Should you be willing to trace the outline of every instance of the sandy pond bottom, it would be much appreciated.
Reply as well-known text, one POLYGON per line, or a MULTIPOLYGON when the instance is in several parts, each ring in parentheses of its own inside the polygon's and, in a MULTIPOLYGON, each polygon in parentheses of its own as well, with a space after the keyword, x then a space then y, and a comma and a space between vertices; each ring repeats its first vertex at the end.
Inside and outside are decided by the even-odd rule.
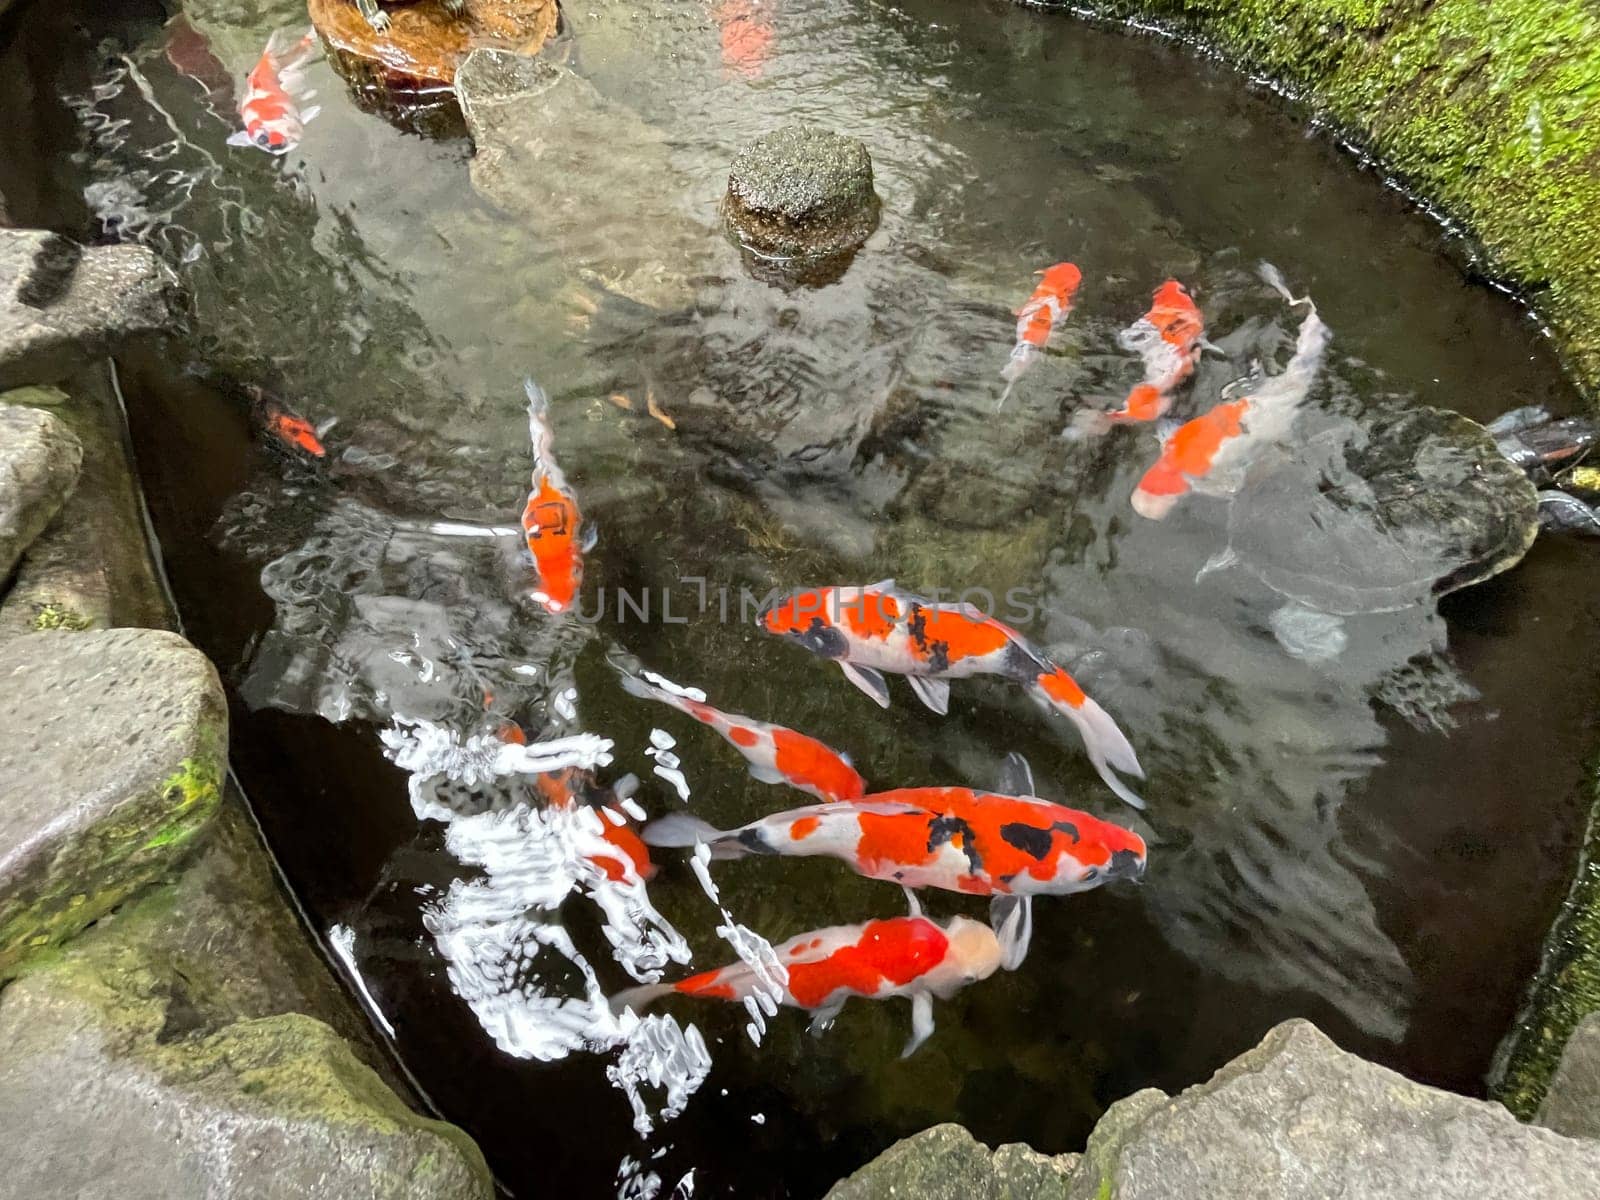
MULTIPOLYGON (((1288 656, 1270 630, 1283 600, 1244 570, 1195 575, 1227 540, 1227 503, 1203 498, 1156 524, 1131 513, 1128 494, 1157 451, 1149 429, 1063 439, 1077 409, 1118 405, 1140 370, 1116 339, 1169 274, 1189 284, 1224 355, 1208 357, 1174 412, 1186 418, 1290 347, 1295 319, 1253 273, 1263 258, 1316 300, 1334 341, 1310 403, 1357 419, 1377 403, 1428 403, 1484 419, 1517 404, 1577 405, 1543 343, 1501 296, 1465 281, 1439 231, 1234 76, 1162 46, 1001 4, 830 0, 568 6, 570 63, 603 100, 608 141, 591 180, 570 182, 583 215, 496 212, 471 190, 465 141, 423 141, 355 108, 322 63, 310 71, 326 110, 286 160, 227 147, 238 83, 273 29, 303 20, 291 4, 192 5, 175 26, 156 7, 35 6, 0 53, 0 78, 37 90, 32 126, 0 130, 0 183, 19 221, 149 241, 178 264, 195 296, 192 329, 171 355, 123 364, 141 465, 187 631, 221 666, 234 695, 236 764, 300 902, 360 978, 403 1060, 445 1115, 474 1133, 515 1195, 669 1194, 810 1197, 897 1137, 947 1119, 985 1139, 1075 1149, 1106 1103, 1139 1087, 1191 1084, 1289 1015, 1311 1016, 1342 1044, 1427 1081, 1476 1092, 1571 870, 1600 655, 1591 546, 1543 538, 1517 571, 1442 602, 1348 618, 1344 651, 1315 664, 1288 656), (1040 904, 1029 961, 936 1006, 937 1034, 907 1062, 905 1005, 854 1003, 821 1039, 785 1012, 753 1043, 742 1008, 681 1000, 661 1010, 704 1037, 710 1069, 675 1117, 663 1090, 638 1087, 648 1135, 618 1082, 618 1042, 541 1062, 540 1005, 584 996, 630 983, 583 895, 480 938, 470 972, 441 953, 440 914, 455 895, 546 899, 525 838, 490 853, 462 822, 483 810, 532 816, 525 787, 505 780, 418 791, 456 817, 422 821, 378 734, 399 712, 467 737, 514 718, 538 738, 590 732, 614 743, 602 780, 637 772, 648 813, 682 806, 648 754, 653 728, 672 736, 696 812, 727 825, 806 799, 749 779, 737 754, 688 720, 624 696, 605 657, 619 648, 729 709, 792 725, 847 751, 873 785, 992 784, 1008 751, 1026 754, 1046 795, 1138 829, 1152 845, 1146 882, 1040 904), (1098 783, 1071 733, 1001 682, 958 682, 948 719, 923 711, 902 683, 881 712, 826 665, 694 604, 697 576, 733 592, 892 577, 911 588, 1019 588, 1039 609, 1025 631, 1060 657, 1127 730, 1148 771, 1146 815, 1122 806, 1098 783), (749 137, 795 119, 864 138, 884 201, 883 226, 839 283, 789 292, 751 278, 715 223, 725 166, 749 137), (551 618, 519 602, 518 566, 501 545, 418 534, 425 520, 515 521, 530 467, 520 381, 527 372, 553 397, 557 455, 599 534, 585 589, 609 604, 600 624, 551 618), (1075 314, 1000 413, 998 376, 1035 269, 1069 257, 1085 274, 1075 314), (254 438, 237 384, 266 384, 327 430, 329 461, 311 468, 254 438), (655 596, 653 620, 616 621, 616 590, 655 596), (661 590, 690 621, 660 620, 661 590)), ((715 905, 678 855, 664 852, 649 900, 702 967, 732 958, 717 926, 739 924, 770 938, 901 911, 899 893, 824 861, 718 864, 715 905)), ((982 916, 981 903, 933 895, 930 911, 982 916)))

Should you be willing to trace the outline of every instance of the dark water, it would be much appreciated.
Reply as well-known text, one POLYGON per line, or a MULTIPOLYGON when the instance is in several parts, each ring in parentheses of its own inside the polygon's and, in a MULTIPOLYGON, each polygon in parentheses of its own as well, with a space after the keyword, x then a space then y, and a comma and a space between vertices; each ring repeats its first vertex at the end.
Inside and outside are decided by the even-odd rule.
MULTIPOLYGON (((1346 617, 1344 651, 1323 662, 1292 658, 1270 632, 1282 599, 1243 569, 1195 576, 1227 539, 1225 502, 1201 498, 1158 525, 1130 513, 1129 490, 1156 453, 1149 430, 1063 439, 1078 407, 1117 405, 1140 372, 1115 339, 1168 274, 1188 282, 1227 357, 1208 357, 1176 412, 1193 416, 1260 359, 1282 365, 1296 321, 1253 271, 1266 258, 1316 301, 1335 338, 1313 400, 1357 420, 1379 406, 1420 401, 1485 419, 1518 404, 1577 405, 1543 341, 1500 295, 1463 279, 1460 247, 1236 77, 1165 47, 1002 4, 843 0, 638 4, 598 0, 567 11, 572 65, 596 90, 594 117, 558 132, 587 147, 593 176, 539 184, 579 199, 581 218, 491 207, 469 185, 467 143, 422 141, 354 108, 324 64, 311 69, 325 111, 285 162, 226 147, 235 87, 272 29, 302 20, 292 5, 192 5, 186 15, 215 64, 151 10, 36 5, 0 61, 7 88, 33 88, 29 121, 0 131, 1 185, 18 220, 149 242, 179 265, 194 295, 192 327, 170 353, 123 363, 144 478, 188 632, 221 667, 234 695, 235 759, 274 849, 318 930, 336 933, 401 1057, 444 1115, 470 1129, 513 1194, 665 1194, 691 1172, 695 1194, 811 1197, 895 1138, 944 1119, 1051 1151, 1077 1148, 1104 1105, 1140 1086, 1185 1087, 1291 1015, 1312 1017, 1343 1044, 1427 1081, 1474 1092, 1512 1014, 1571 868, 1600 655, 1589 546, 1543 538, 1517 570, 1444 601, 1346 617), (1152 844, 1146 883, 1040 903, 1029 961, 936 1006, 937 1034, 904 1062, 905 1004, 855 1002, 821 1039, 787 1011, 753 1044, 743 1009, 682 1001, 663 1010, 702 1031, 713 1065, 675 1118, 644 1088, 652 1133, 638 1134, 607 1045, 540 1061, 541 1002, 583 997, 580 958, 606 992, 629 984, 585 898, 519 915, 571 934, 572 956, 541 948, 504 908, 540 880, 526 836, 486 849, 470 814, 530 812, 516 780, 420 791, 462 818, 421 821, 378 736, 398 712, 466 737, 515 717, 538 739, 588 731, 614 743, 602 780, 635 771, 648 812, 680 806, 645 752, 654 728, 674 737, 697 813, 725 825, 806 799, 751 780, 734 751, 683 717, 624 696, 605 658, 618 648, 728 709, 795 726, 849 752, 875 787, 993 783, 1008 751, 1026 754, 1046 795, 1138 829, 1152 844), (829 668, 737 621, 738 591, 891 577, 912 588, 1022 588, 1042 611, 1027 626, 1119 720, 1145 763, 1147 816, 1119 804, 1094 777, 1072 733, 996 681, 957 682, 948 719, 924 712, 901 682, 882 713, 829 668), (874 155, 884 225, 838 284, 790 291, 752 279, 715 222, 727 162, 749 137, 794 119, 862 136, 874 155), (599 534, 585 589, 612 605, 599 625, 548 617, 518 600, 518 566, 501 544, 418 533, 428 519, 512 523, 527 488, 526 372, 552 395, 557 455, 599 534), (997 377, 1034 270, 1066 257, 1085 272, 1076 312, 1002 412, 997 377), (239 384, 267 384, 328 430, 331 464, 311 469, 253 437, 239 384), (481 900, 472 971, 446 961, 440 932, 481 900), (735 596, 731 619, 694 611, 695 576, 735 596), (653 620, 615 620, 616 590, 653 594, 653 620), (648 392, 676 427, 646 414, 648 392)), ((899 893, 821 860, 718 864, 723 915, 673 853, 648 894, 703 967, 733 958, 716 928, 730 919, 771 939, 901 911, 899 893)), ((931 896, 934 914, 984 911, 959 897, 931 896)))

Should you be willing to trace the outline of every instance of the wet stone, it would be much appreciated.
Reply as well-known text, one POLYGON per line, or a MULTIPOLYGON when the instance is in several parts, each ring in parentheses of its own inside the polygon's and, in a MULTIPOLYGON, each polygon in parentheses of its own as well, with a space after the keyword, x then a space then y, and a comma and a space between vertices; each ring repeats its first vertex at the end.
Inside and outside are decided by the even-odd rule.
MULTIPOLYGON (((382 5, 380 11, 384 30, 375 29, 352 0, 311 0, 308 11, 332 65, 351 85, 358 102, 372 111, 407 113, 422 119, 429 110, 446 110, 453 118, 456 110, 453 88, 457 69, 474 47, 498 48, 520 55, 535 55, 557 31, 558 15, 556 0, 465 0, 455 12, 442 0, 382 5)), ((425 131, 433 128, 423 119, 425 131)))
POLYGON ((0 646, 0 830, 0 981, 12 974, 31 952, 59 943, 111 911, 141 888, 162 877, 189 852, 216 810, 225 755, 226 708, 219 680, 209 661, 178 635, 154 630, 56 631, 30 634, 0 646))
POLYGON ((76 486, 83 456, 80 442, 60 419, 45 411, 32 407, 0 406, 0 586, 8 579, 22 555, 48 526, 76 486))
POLYGON ((872 163, 866 147, 857 139, 802 126, 789 126, 757 139, 740 151, 731 169, 724 209, 725 217, 743 246, 766 258, 820 258, 844 254, 858 247, 876 229, 881 205, 873 187, 872 163))
POLYGON ((945 1123, 903 1140, 830 1190, 825 1200, 1055 1200, 1065 1194, 1067 1182, 1080 1157, 1074 1153, 1048 1157, 1020 1144, 1005 1144, 992 1152, 960 1125, 945 1123))
POLYGON ((1579 1023, 1569 1038, 1538 1114, 1537 1123, 1562 1134, 1573 1137, 1600 1138, 1600 1011, 1590 1014, 1579 1023))
POLYGON ((1429 1088, 1341 1050, 1307 1021, 1285 1022, 1206 1082, 1171 1098, 1147 1089, 1113 1105, 1097 1125, 1066 1194, 1069 1200, 1169 1200, 1173 1197, 1227 1197, 1231 1200, 1334 1200, 1337 1196, 1391 1200, 1496 1200, 1509 1196, 1543 1200, 1575 1200, 1600 1195, 1600 1143, 1572 1139, 1517 1122, 1502 1106, 1429 1088))
POLYGON ((178 287, 175 275, 147 248, 133 244, 86 248, 56 234, 41 231, 0 229, 0 388, 55 382, 81 367, 86 358, 112 351, 125 337, 168 329, 174 321, 178 287))

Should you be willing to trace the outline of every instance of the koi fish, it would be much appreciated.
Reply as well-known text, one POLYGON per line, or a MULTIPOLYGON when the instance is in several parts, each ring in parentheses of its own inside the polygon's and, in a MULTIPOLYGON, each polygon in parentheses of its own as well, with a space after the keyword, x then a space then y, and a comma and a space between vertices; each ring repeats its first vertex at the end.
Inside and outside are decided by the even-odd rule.
MULTIPOLYGON (((980 922, 957 916, 942 925, 914 910, 913 915, 820 929, 791 938, 773 949, 786 977, 780 1003, 811 1012, 813 1031, 829 1025, 851 997, 879 1000, 903 996, 911 1000, 913 1031, 901 1057, 910 1056, 934 1031, 932 998, 947 999, 963 987, 990 977, 1000 965, 1001 953, 995 933, 980 922)), ((677 994, 739 1002, 768 991, 768 985, 750 965, 742 962, 677 981, 631 988, 612 998, 614 1010, 641 1009, 664 996, 677 994)))
POLYGON ((622 882, 630 869, 640 880, 649 881, 656 871, 647 846, 631 826, 625 809, 638 785, 637 777, 628 774, 608 788, 598 784, 591 772, 570 766, 564 770, 540 774, 534 778, 535 787, 549 805, 560 808, 581 804, 597 809, 602 821, 601 838, 617 851, 616 857, 596 856, 590 859, 611 882, 622 882))
POLYGON ((682 847, 705 843, 715 860, 754 854, 836 858, 864 877, 898 883, 907 888, 931 888, 992 897, 992 916, 1004 946, 1006 967, 1013 969, 1025 953, 1032 922, 1026 900, 1036 895, 1064 895, 1088 890, 1112 880, 1141 878, 1146 866, 1146 846, 1138 834, 1085 813, 1034 797, 1004 795, 957 787, 917 787, 872 794, 858 800, 814 805, 772 814, 730 830, 720 830, 687 813, 673 813, 645 825, 640 837, 650 847, 682 847))
POLYGON ((326 458, 327 451, 315 428, 308 420, 292 411, 286 403, 256 385, 246 385, 252 399, 252 415, 257 424, 278 444, 286 449, 318 459, 326 458))
POLYGON ((1219 496, 1235 492, 1249 463, 1263 447, 1282 441, 1290 432, 1298 409, 1311 388, 1331 335, 1309 298, 1293 298, 1275 269, 1263 263, 1261 276, 1292 305, 1307 304, 1309 311, 1298 332, 1295 352, 1282 372, 1265 380, 1250 396, 1222 403, 1178 427, 1164 439, 1160 456, 1141 477, 1130 499, 1137 514, 1152 520, 1162 520, 1190 490, 1219 496))
POLYGON ((828 802, 858 798, 866 794, 867 785, 845 756, 817 740, 783 726, 720 710, 705 702, 704 693, 679 687, 655 673, 645 672, 642 677, 623 671, 620 683, 630 695, 667 704, 713 729, 745 757, 753 777, 768 784, 785 784, 828 802))
POLYGON ((1117 777, 1116 771, 1144 777, 1134 750, 1109 714, 1084 692, 1068 672, 1048 660, 1013 629, 967 605, 939 605, 897 590, 892 579, 865 587, 829 587, 800 591, 764 607, 759 617, 765 631, 794 641, 814 653, 837 662, 848 680, 883 707, 889 707, 889 689, 882 672, 904 675, 926 707, 941 715, 948 713, 950 679, 986 674, 998 675, 1024 683, 1038 703, 1065 716, 1077 728, 1089 759, 1108 786, 1128 804, 1143 809, 1144 801, 1117 777))
POLYGON ((1169 278, 1154 292, 1151 309, 1118 337, 1119 344, 1126 350, 1138 353, 1144 361, 1144 380, 1131 390, 1122 408, 1105 416, 1112 422, 1144 422, 1160 419, 1170 406, 1173 392, 1192 374, 1201 352, 1205 326, 1200 311, 1181 283, 1169 278))
POLYGON ((523 383, 528 400, 529 426, 534 458, 531 489, 520 521, 525 540, 538 572, 539 588, 532 595, 551 614, 563 613, 573 605, 581 587, 584 554, 595 545, 594 529, 585 529, 578 504, 551 452, 553 436, 549 423, 549 403, 546 394, 529 378, 523 383))
POLYGON ((1081 271, 1071 262, 1063 262, 1036 273, 1041 279, 1031 296, 1017 312, 1017 340, 1009 359, 999 374, 1008 383, 998 404, 1003 405, 1018 379, 1042 352, 1053 330, 1070 312, 1073 300, 1081 281, 1081 271))
POLYGON ((286 50, 281 48, 286 32, 281 30, 272 35, 259 61, 247 77, 245 94, 238 108, 245 128, 229 136, 227 143, 234 146, 253 146, 276 155, 287 154, 299 144, 306 124, 320 112, 320 105, 300 110, 299 104, 314 97, 315 93, 304 89, 302 71, 315 43, 314 33, 309 31, 294 45, 286 50))
POLYGON ((774 37, 774 27, 758 0, 725 0, 712 12, 719 29, 723 68, 751 79, 761 78, 771 53, 771 47, 774 37))

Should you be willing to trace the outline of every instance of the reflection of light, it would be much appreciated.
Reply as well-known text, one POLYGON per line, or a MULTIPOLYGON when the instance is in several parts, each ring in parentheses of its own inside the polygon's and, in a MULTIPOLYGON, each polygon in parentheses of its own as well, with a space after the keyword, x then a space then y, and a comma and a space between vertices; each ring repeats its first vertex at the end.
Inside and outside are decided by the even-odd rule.
POLYGON ((328 931, 328 941, 336 956, 345 968, 348 976, 363 1001, 367 1010, 379 1024, 386 1034, 392 1038, 395 1033, 393 1026, 377 1003, 357 965, 354 953, 355 932, 352 928, 342 925, 333 925, 328 931))

